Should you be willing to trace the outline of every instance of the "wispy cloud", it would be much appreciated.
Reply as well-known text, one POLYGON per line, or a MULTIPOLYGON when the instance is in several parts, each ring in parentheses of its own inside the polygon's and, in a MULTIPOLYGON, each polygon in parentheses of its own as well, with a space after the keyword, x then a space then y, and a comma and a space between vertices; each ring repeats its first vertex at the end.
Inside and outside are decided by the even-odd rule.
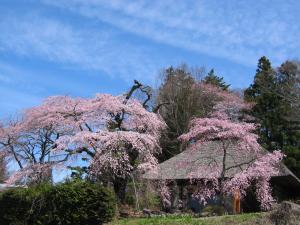
POLYGON ((13 52, 21 56, 32 57, 38 57, 45 60, 61 63, 66 67, 71 66, 81 69, 94 70, 110 75, 117 74, 122 79, 132 82, 132 78, 143 78, 148 81, 152 79, 149 73, 153 73, 157 71, 156 63, 156 59, 147 58, 142 56, 149 54, 150 48, 137 44, 118 42, 122 35, 117 31, 109 28, 99 29, 92 27, 77 26, 60 20, 47 18, 38 14, 13 17, 9 16, 2 16, 0 23, 0 51, 13 52))
POLYGON ((237 0, 239 1, 219 1, 215 0, 205 1, 191 1, 155 0, 147 1, 113 0, 109 1, 103 0, 82 1, 78 0, 60 0, 56 1, 44 0, 47 4, 70 10, 81 15, 108 23, 127 31, 156 41, 210 55, 224 58, 247 65, 253 65, 261 55, 268 55, 277 63, 300 54, 300 42, 297 40, 300 35, 300 24, 298 21, 298 10, 300 10, 300 4, 295 0, 284 1, 280 0, 271 2, 263 0, 257 1, 237 0))
POLYGON ((184 62, 213 67, 234 87, 245 87, 251 81, 257 60, 261 55, 267 55, 276 65, 289 58, 295 58, 300 55, 300 23, 298 19, 300 4, 297 0, 256 1, 242 0, 221 1, 217 0, 141 0, 137 1, 125 0, 60 0, 22 1, 14 0, 0 6, 0 107, 2 112, 34 104, 47 95, 57 94, 92 95, 101 86, 105 91, 126 89, 135 78, 154 85, 157 72, 163 67, 184 62), (97 74, 94 78, 90 74, 97 74))

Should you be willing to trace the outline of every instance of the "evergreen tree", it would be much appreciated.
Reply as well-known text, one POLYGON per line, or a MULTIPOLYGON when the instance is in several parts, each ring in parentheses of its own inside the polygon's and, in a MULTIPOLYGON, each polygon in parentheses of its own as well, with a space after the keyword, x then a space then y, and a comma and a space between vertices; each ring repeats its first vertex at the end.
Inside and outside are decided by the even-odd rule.
POLYGON ((282 139, 283 145, 283 149, 287 156, 285 160, 288 167, 300 177, 300 68, 298 62, 286 61, 279 67, 278 72, 278 92, 282 98, 282 102, 280 105, 280 110, 282 115, 281 126, 282 139))
POLYGON ((254 101, 255 105, 252 110, 252 114, 258 121, 261 125, 260 134, 262 144, 264 144, 266 148, 271 149, 276 148, 279 141, 277 135, 278 137, 278 123, 277 125, 279 115, 278 114, 279 103, 278 98, 279 97, 276 91, 276 75, 271 65, 271 62, 264 56, 259 59, 258 66, 254 80, 253 84, 251 84, 249 88, 245 90, 244 94, 245 100, 250 101, 254 101))
POLYGON ((287 156, 285 160, 288 167, 300 177, 300 155, 299 142, 300 138, 299 127, 300 122, 298 112, 299 114, 299 67, 295 64, 288 61, 284 63, 276 70, 272 68, 271 63, 266 57, 261 57, 258 62, 258 66, 254 80, 250 87, 245 90, 244 96, 247 101, 251 101, 255 103, 251 113, 258 121, 261 125, 259 132, 261 142, 268 150, 283 149, 287 156))
POLYGON ((224 90, 228 90, 228 89, 230 85, 227 85, 225 82, 223 77, 220 77, 215 74, 214 69, 211 69, 209 73, 208 73, 204 79, 204 83, 209 84, 215 85, 220 87, 224 90))

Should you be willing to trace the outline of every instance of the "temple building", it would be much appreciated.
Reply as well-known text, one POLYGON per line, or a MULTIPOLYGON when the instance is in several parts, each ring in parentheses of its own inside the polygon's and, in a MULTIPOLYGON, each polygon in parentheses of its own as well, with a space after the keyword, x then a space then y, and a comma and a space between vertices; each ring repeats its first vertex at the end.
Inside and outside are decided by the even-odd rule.
MULTIPOLYGON (((200 212, 205 207, 198 200, 193 198, 192 194, 195 186, 191 181, 191 179, 201 180, 199 179, 209 178, 211 173, 215 172, 213 167, 209 167, 209 163, 213 161, 218 164, 222 164, 223 156, 220 152, 216 150, 219 143, 218 141, 211 141, 201 146, 201 149, 194 150, 188 149, 158 165, 158 171, 150 171, 144 174, 143 178, 151 180, 162 180, 171 181, 170 190, 171 188, 172 202, 172 207, 174 208, 178 207, 178 202, 194 212, 200 212), (207 168, 202 171, 201 168, 207 168)), ((279 173, 271 178, 271 184, 274 197, 279 201, 286 199, 291 199, 300 195, 300 181, 282 162, 279 166, 279 173)), ((245 169, 255 159, 254 154, 238 151, 238 145, 230 144, 227 149, 228 157, 226 157, 225 168, 225 177, 231 177, 245 169)), ((259 210, 258 203, 255 198, 254 193, 249 192, 245 198, 240 201, 239 193, 234 194, 234 196, 228 196, 230 199, 228 207, 233 212, 238 213, 241 211, 247 212, 259 210)), ((215 205, 219 204, 218 199, 208 200, 208 205, 215 205)), ((266 152, 266 150, 261 150, 266 152)))

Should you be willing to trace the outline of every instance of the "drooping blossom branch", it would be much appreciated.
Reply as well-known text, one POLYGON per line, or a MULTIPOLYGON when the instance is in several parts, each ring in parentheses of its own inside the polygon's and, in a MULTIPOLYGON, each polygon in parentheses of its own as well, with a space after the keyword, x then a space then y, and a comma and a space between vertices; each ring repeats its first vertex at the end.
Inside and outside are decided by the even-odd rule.
MULTIPOLYGON (((258 200, 261 204, 262 209, 269 210, 274 200, 271 195, 271 189, 269 185, 270 177, 278 174, 279 164, 283 157, 283 155, 280 151, 276 151, 269 153, 262 149, 257 141, 258 137, 254 132, 257 125, 251 123, 243 122, 243 110, 248 109, 250 106, 242 101, 238 96, 226 91, 218 90, 217 94, 221 100, 215 105, 213 113, 207 118, 196 118, 190 121, 190 131, 180 136, 179 140, 189 143, 189 150, 194 151, 200 151, 202 146, 212 142, 216 143, 216 148, 211 152, 212 157, 205 160, 206 164, 190 173, 190 177, 193 183, 198 184, 194 196, 204 203, 209 199, 220 195, 223 205, 225 205, 225 195, 232 194, 237 190, 245 196, 247 188, 255 182, 257 189, 256 193, 258 200), (202 176, 204 170, 208 174, 204 179, 202 176), (202 179, 195 179, 195 177, 202 177, 202 179)), ((216 91, 214 87, 206 87, 208 91, 216 91)))
POLYGON ((1 150, 16 161, 20 163, 20 172, 29 173, 35 165, 42 165, 47 164, 53 166, 57 163, 68 162, 70 158, 84 154, 90 159, 89 171, 91 175, 98 176, 109 173, 111 176, 120 177, 128 177, 131 172, 137 169, 142 170, 155 167, 158 163, 154 155, 160 152, 159 142, 160 131, 165 127, 165 124, 157 114, 148 111, 136 100, 127 98, 126 96, 114 96, 106 94, 98 94, 93 98, 88 99, 78 98, 73 98, 65 96, 53 96, 48 98, 40 105, 26 110, 21 121, 14 126, 8 125, 1 128, 0 138, 1 150))

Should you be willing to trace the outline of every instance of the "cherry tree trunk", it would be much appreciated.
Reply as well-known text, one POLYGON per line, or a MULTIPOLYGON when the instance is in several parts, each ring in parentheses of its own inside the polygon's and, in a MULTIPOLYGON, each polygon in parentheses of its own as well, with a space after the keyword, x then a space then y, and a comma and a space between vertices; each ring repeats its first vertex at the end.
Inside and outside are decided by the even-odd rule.
POLYGON ((128 180, 127 178, 115 178, 114 182, 113 183, 114 190, 118 199, 119 202, 123 204, 124 202, 125 204, 125 199, 126 191, 128 180))

